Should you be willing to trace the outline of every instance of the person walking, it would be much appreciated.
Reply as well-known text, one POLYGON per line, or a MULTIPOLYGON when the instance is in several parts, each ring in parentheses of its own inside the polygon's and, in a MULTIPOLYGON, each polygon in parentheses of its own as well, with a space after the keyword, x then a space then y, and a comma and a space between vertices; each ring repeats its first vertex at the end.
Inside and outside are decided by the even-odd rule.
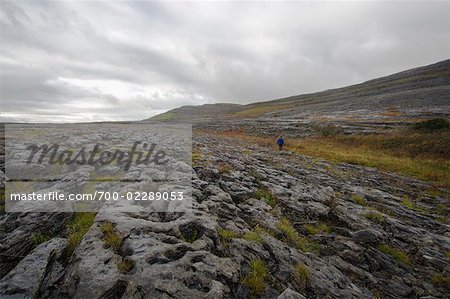
POLYGON ((277 143, 279 147, 279 151, 281 151, 283 149, 284 141, 282 136, 281 135, 277 141, 277 143))

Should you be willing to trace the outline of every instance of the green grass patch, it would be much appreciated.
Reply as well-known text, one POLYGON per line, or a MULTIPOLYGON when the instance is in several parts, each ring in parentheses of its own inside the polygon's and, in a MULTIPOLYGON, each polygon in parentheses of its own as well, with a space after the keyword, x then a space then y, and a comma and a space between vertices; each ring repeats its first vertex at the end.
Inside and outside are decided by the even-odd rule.
POLYGON ((320 233, 326 233, 330 230, 327 224, 325 223, 319 223, 314 225, 310 224, 305 224, 305 227, 309 234, 314 235, 320 233))
POLYGON ((364 206, 368 205, 367 204, 366 200, 365 200, 364 196, 356 194, 352 194, 351 197, 352 201, 359 205, 364 206))
POLYGON ((441 287, 450 288, 450 276, 447 276, 443 274, 435 274, 432 276, 432 280, 433 284, 439 287, 441 287))
POLYGON ((401 205, 406 207, 410 209, 413 209, 414 208, 414 204, 407 198, 403 198, 402 202, 400 203, 401 205))
POLYGON ((192 153, 192 165, 194 166, 198 165, 198 163, 202 161, 202 156, 201 152, 197 150, 193 150, 192 153))
POLYGON ((273 112, 279 110, 287 109, 291 106, 287 105, 273 105, 269 106, 263 106, 250 108, 233 114, 235 117, 244 118, 255 118, 264 115, 264 114, 273 112))
POLYGON ((262 237, 262 234, 265 233, 264 229, 261 228, 257 226, 256 228, 252 230, 247 232, 243 235, 243 239, 250 241, 254 241, 259 243, 263 243, 264 241, 262 237))
POLYGON ((278 202, 278 200, 276 196, 267 188, 263 186, 261 186, 255 191, 254 195, 256 199, 262 200, 272 207, 272 208, 276 206, 278 202))
POLYGON ((222 243, 226 245, 233 239, 238 238, 240 235, 236 232, 231 230, 225 229, 220 228, 218 231, 219 239, 220 237, 221 243, 222 243))
POLYGON ((400 250, 390 246, 391 245, 385 244, 381 244, 377 247, 379 251, 389 255, 391 256, 398 261, 403 263, 409 265, 410 263, 408 255, 400 250))
POLYGON ((250 271, 243 281, 243 284, 249 288, 253 296, 261 296, 267 288, 267 281, 269 274, 267 267, 262 260, 258 259, 253 259, 250 264, 250 271))
POLYGON ((379 224, 384 224, 386 223, 386 219, 385 216, 377 212, 371 211, 364 214, 362 215, 365 217, 370 220, 379 224))
POLYGON ((96 213, 86 212, 80 212, 75 214, 74 218, 67 224, 68 234, 68 245, 67 256, 70 257, 73 253, 75 249, 79 244, 94 222, 96 213))
POLYGON ((117 264, 118 271, 123 274, 129 273, 134 267, 134 264, 132 260, 124 258, 125 259, 120 260, 117 264))
POLYGON ((294 246, 304 252, 313 252, 319 250, 319 245, 305 237, 299 236, 297 232, 290 222, 287 218, 283 217, 276 225, 277 229, 281 231, 284 236, 284 241, 294 246))
POLYGON ((110 222, 103 222, 100 226, 100 228, 103 234, 105 244, 109 247, 113 249, 114 252, 118 253, 122 247, 123 239, 119 234, 114 231, 114 227, 112 223, 110 222))
POLYGON ((300 289, 306 289, 309 279, 309 271, 306 265, 302 264, 303 263, 298 263, 295 267, 294 275, 294 279, 300 289))
POLYGON ((39 245, 39 244, 43 243, 52 239, 52 237, 51 235, 39 232, 38 233, 34 233, 32 236, 32 241, 35 245, 39 245))

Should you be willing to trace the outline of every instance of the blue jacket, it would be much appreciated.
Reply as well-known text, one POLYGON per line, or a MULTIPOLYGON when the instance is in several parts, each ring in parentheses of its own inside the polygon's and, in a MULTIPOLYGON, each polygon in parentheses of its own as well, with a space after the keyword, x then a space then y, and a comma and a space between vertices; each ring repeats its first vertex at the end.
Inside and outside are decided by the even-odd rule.
POLYGON ((283 145, 284 144, 284 140, 281 138, 279 138, 277 142, 278 145, 283 145))

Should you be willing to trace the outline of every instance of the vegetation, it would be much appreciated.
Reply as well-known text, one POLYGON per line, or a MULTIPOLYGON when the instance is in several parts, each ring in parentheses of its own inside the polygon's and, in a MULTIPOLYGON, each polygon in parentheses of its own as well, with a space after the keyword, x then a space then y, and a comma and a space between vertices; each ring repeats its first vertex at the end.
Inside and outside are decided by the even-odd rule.
POLYGON ((229 242, 231 240, 240 236, 239 235, 237 232, 231 230, 219 228, 218 233, 220 239, 223 244, 227 245, 229 242))
POLYGON ((433 119, 432 119, 415 123, 413 127, 416 130, 429 131, 427 132, 433 131, 446 130, 450 130, 450 123, 448 120, 441 118, 435 118, 433 119))
POLYGON ((278 200, 276 196, 267 188, 263 186, 261 186, 261 187, 257 189, 254 195, 257 199, 263 200, 269 205, 273 208, 274 207, 275 207, 278 202, 278 200))
POLYGON ((68 234, 69 232, 68 239, 68 245, 67 256, 70 257, 73 253, 75 249, 81 241, 92 225, 94 221, 96 214, 89 212, 79 212, 81 213, 76 213, 72 221, 67 224, 68 234))
POLYGON ((243 236, 244 239, 249 241, 253 241, 261 243, 265 242, 264 241, 262 237, 262 235, 264 232, 265 231, 261 228, 257 226, 256 228, 251 231, 246 232, 243 236))
POLYGON ((290 222, 287 218, 283 217, 279 221, 276 226, 284 235, 284 240, 290 244, 297 247, 299 249, 304 252, 311 252, 319 250, 319 245, 312 241, 311 241, 304 237, 299 236, 297 232, 290 222))
POLYGON ((189 243, 192 243, 197 240, 200 236, 200 231, 198 229, 194 228, 185 234, 182 233, 181 237, 182 239, 183 240, 189 243))
POLYGON ((309 271, 305 264, 299 263, 298 263, 295 268, 294 274, 294 278, 298 285, 301 289, 305 289, 307 286, 309 279, 309 271))
POLYGON ((192 153, 192 161, 194 165, 196 161, 197 163, 200 159, 201 161, 202 156, 200 152, 201 151, 195 150, 193 150, 192 153))
POLYGON ((222 163, 224 162, 220 163, 219 162, 218 169, 219 174, 226 174, 231 172, 233 168, 232 167, 230 164, 226 163, 222 163))
POLYGON ((352 201, 353 201, 357 204, 358 204, 362 206, 366 206, 367 204, 367 203, 364 197, 360 195, 354 194, 351 197, 352 201))
POLYGON ((372 296, 376 299, 381 299, 383 298, 380 291, 377 289, 371 289, 372 296))
POLYGON ((105 244, 110 247, 115 251, 113 252, 119 252, 122 246, 123 239, 120 235, 115 232, 114 231, 114 227, 112 223, 108 222, 103 222, 100 226, 100 228, 103 234, 104 238, 105 244))
POLYGON ((49 235, 44 233, 38 232, 39 233, 34 233, 32 236, 32 242, 36 245, 43 243, 52 239, 52 236, 49 235))
POLYGON ((330 125, 330 124, 328 125, 320 126, 316 128, 316 130, 319 134, 320 136, 325 137, 330 137, 335 136, 342 133, 342 129, 334 125, 330 125))
POLYGON ((319 223, 315 225, 309 224, 305 224, 305 227, 309 234, 314 235, 320 233, 329 232, 329 228, 327 224, 325 223, 319 223))
POLYGON ((432 282, 437 286, 441 287, 450 288, 450 276, 446 276, 442 274, 436 274, 432 276, 432 282))
MULTIPOLYGON (((386 171, 390 171, 428 181, 433 182, 444 187, 450 187, 450 146, 450 134, 448 130, 440 130, 429 132, 425 132, 413 130, 407 130, 394 134, 348 135, 322 136, 289 140, 289 149, 313 157, 321 158, 336 162, 342 162, 377 168, 386 171)), ((266 146, 274 146, 271 138, 251 136, 240 132, 223 132, 226 136, 239 138, 266 146)))
POLYGON ((267 286, 268 270, 264 262, 258 259, 253 259, 250 264, 250 271, 246 278, 243 280, 243 284, 249 288, 253 296, 260 296, 265 290, 267 286))
POLYGON ((409 258, 408 255, 400 250, 390 246, 387 244, 381 244, 378 246, 378 250, 383 253, 391 255, 394 259, 405 264, 410 264, 409 258))
POLYGON ((377 212, 371 211, 366 213, 365 212, 364 217, 365 217, 370 220, 380 224, 382 224, 386 223, 386 218, 381 214, 377 212))
POLYGON ((130 272, 134 267, 134 262, 128 259, 123 259, 117 263, 117 267, 120 273, 121 273, 125 274, 130 272))

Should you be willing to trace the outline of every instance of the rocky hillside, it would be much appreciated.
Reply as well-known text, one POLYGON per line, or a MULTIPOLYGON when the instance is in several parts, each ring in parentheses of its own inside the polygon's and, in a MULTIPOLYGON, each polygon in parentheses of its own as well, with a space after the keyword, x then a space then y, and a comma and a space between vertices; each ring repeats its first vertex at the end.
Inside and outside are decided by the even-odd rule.
POLYGON ((200 106, 186 106, 178 108, 152 118, 154 120, 189 121, 198 122, 221 119, 252 119, 256 118, 265 119, 304 119, 310 116, 333 115, 355 115, 365 117, 388 111, 400 111, 406 116, 413 117, 422 114, 435 116, 440 115, 448 116, 450 112, 450 60, 445 60, 434 64, 413 69, 348 87, 333 89, 315 93, 295 96, 271 101, 261 102, 246 105, 226 104, 211 104, 200 106))

